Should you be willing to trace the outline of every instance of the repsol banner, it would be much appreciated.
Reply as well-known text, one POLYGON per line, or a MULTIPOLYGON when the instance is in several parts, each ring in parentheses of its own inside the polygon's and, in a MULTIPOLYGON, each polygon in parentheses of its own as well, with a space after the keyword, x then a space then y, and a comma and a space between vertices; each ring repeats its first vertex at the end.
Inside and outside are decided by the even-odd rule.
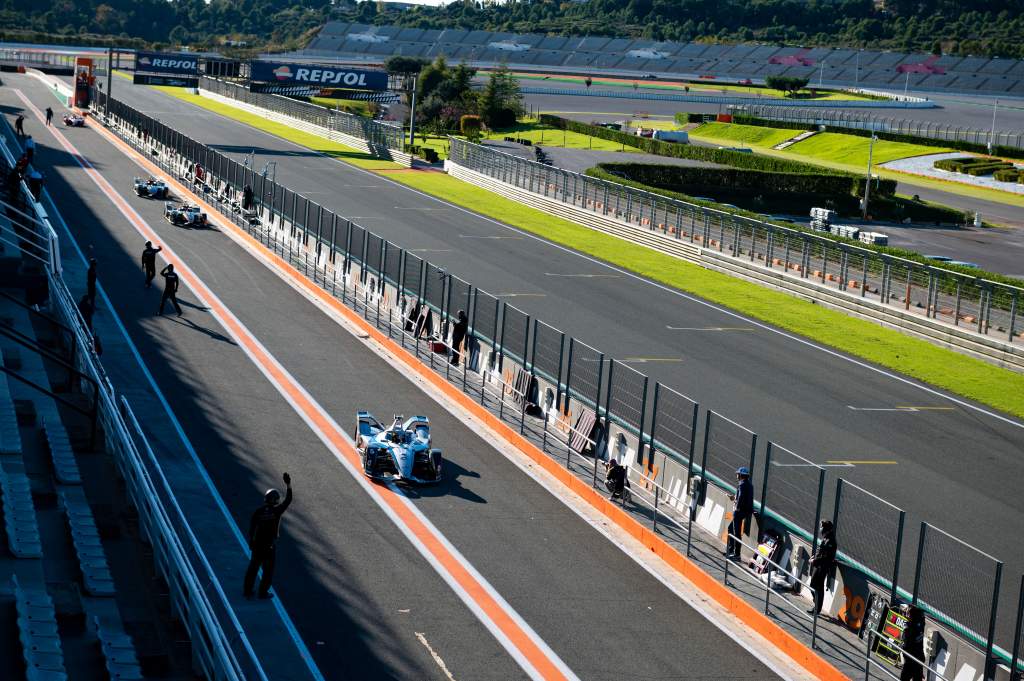
POLYGON ((198 88, 199 78, 154 75, 135 73, 133 76, 133 83, 137 84, 191 88, 198 88))
POLYGON ((305 84, 336 88, 374 90, 386 90, 388 85, 388 77, 386 72, 303 64, 257 61, 250 64, 250 80, 259 83, 273 83, 285 85, 301 85, 305 84))
POLYGON ((199 70, 198 65, 199 56, 192 54, 170 53, 151 52, 141 51, 136 53, 135 60, 135 71, 162 74, 197 75, 199 70))

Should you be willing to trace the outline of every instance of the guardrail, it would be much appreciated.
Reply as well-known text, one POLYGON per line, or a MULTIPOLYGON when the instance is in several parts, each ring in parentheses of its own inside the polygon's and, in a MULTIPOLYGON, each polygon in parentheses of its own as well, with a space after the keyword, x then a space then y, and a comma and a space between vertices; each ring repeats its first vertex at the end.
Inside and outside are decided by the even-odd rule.
POLYGON ((885 108, 916 109, 936 108, 936 104, 930 100, 920 99, 898 101, 893 99, 879 100, 789 100, 782 98, 746 97, 724 94, 683 94, 657 93, 636 89, 623 88, 614 90, 587 88, 588 89, 551 88, 524 86, 519 89, 524 94, 617 98, 640 100, 719 104, 747 104, 753 101, 767 101, 779 107, 804 107, 876 109, 885 108))
POLYGON ((532 161, 451 137, 449 161, 501 182, 596 215, 641 228, 645 232, 662 237, 658 247, 670 250, 672 242, 696 246, 728 256, 741 257, 759 268, 788 274, 898 310, 920 312, 924 318, 947 323, 1011 344, 1019 344, 1024 336, 1024 326, 1021 322, 1021 305, 1024 301, 1024 289, 881 253, 842 241, 671 198, 532 161))
POLYGON ((254 92, 241 85, 201 75, 199 85, 200 89, 209 91, 247 104, 309 122, 320 127, 364 140, 372 147, 377 146, 393 151, 403 152, 403 129, 396 125, 334 110, 280 95, 254 92))
MULTIPOLYGON (((770 440, 761 458, 758 435, 715 411, 706 410, 702 429, 699 404, 498 298, 276 182, 253 169, 120 102, 111 101, 106 126, 195 191, 223 215, 413 353, 415 357, 506 420, 548 454, 597 487, 600 461, 614 457, 628 464, 631 478, 654 497, 653 503, 638 489, 655 525, 668 519, 685 534, 687 551, 694 526, 716 542, 723 536, 724 495, 734 490, 728 479, 737 462, 750 468, 760 483, 758 526, 783 528, 792 543, 814 547, 816 518, 827 516, 824 506, 828 472, 770 440), (201 181, 191 173, 196 162, 206 170, 201 181), (252 205, 242 205, 246 186, 251 190, 252 205), (793 513, 807 505, 813 514, 793 513)), ((917 603, 979 656, 1009 658, 1009 654, 995 645, 995 631, 977 625, 992 620, 1000 584, 966 579, 956 593, 944 593, 948 571, 964 575, 992 573, 994 560, 978 552, 936 554, 933 550, 917 551, 913 593, 898 587, 899 567, 888 561, 904 552, 903 511, 890 507, 898 515, 899 534, 883 537, 885 551, 871 553, 871 545, 853 539, 863 529, 865 510, 873 510, 861 490, 838 479, 833 516, 840 536, 850 532, 850 553, 840 553, 843 564, 890 594, 917 603), (927 554, 933 566, 921 566, 927 554), (950 612, 969 621, 956 621, 950 612)), ((866 590, 851 579, 846 602, 851 604, 866 590)), ((922 538, 937 534, 922 526, 922 538)), ((790 558, 799 579, 799 561, 790 558)))
MULTIPOLYGON (((171 589, 172 606, 188 632, 198 670, 209 679, 230 681, 267 680, 259 662, 198 542, 192 533, 125 398, 118 397, 95 351, 94 339, 62 277, 58 235, 50 220, 62 220, 50 201, 52 213, 48 212, 22 181, 19 194, 26 209, 19 216, 27 219, 18 225, 21 232, 34 231, 34 241, 46 242, 47 257, 41 258, 34 248, 22 252, 42 263, 47 276, 50 313, 73 334, 73 360, 78 370, 96 386, 97 416, 106 445, 126 483, 129 495, 139 514, 140 523, 152 547, 157 568, 171 589)), ((0 166, 5 176, 14 163, 14 157, 0 132, 0 166)), ((7 137, 12 133, 5 123, 7 137)))
POLYGON ((755 117, 776 121, 811 125, 823 125, 840 128, 890 133, 953 142, 964 142, 981 145, 992 143, 993 147, 1010 147, 1024 150, 1024 131, 995 131, 951 124, 899 118, 860 111, 806 110, 767 105, 748 101, 735 109, 755 117))

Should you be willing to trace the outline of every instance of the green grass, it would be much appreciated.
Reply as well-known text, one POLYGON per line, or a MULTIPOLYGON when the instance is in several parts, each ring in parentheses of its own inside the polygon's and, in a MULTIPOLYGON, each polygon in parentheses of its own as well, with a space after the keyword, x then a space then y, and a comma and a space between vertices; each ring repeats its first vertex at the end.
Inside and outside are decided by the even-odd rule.
POLYGON ((366 117, 370 117, 369 105, 368 101, 335 98, 327 97, 309 97, 312 103, 332 109, 336 109, 345 112, 366 117))
POLYGON ((791 129, 779 129, 765 127, 712 122, 704 124, 690 134, 716 138, 715 139, 753 146, 773 147, 798 135, 802 131, 791 129))
POLYGON ((484 138, 500 140, 507 136, 529 140, 532 143, 547 146, 580 149, 589 149, 609 151, 624 151, 628 153, 635 153, 639 150, 615 142, 570 131, 559 130, 550 126, 541 124, 534 120, 526 120, 509 129, 489 131, 484 138))
MULTIPOLYGON (((672 287, 690 293, 842 351, 1020 417, 1024 417, 1024 374, 1001 368, 812 303, 692 264, 525 206, 437 171, 384 173, 390 179, 629 270, 672 287)), ((195 97, 176 95, 210 110, 319 151, 338 145, 213 101, 197 102, 195 97)), ((382 168, 396 168, 395 164, 376 161, 382 168)), ((338 158, 352 163, 352 155, 340 154, 338 158)))
MULTIPOLYGON (((808 158, 829 160, 866 168, 870 145, 870 138, 836 133, 823 132, 793 145, 786 150, 808 158)), ((873 146, 872 160, 875 165, 894 160, 916 156, 948 152, 950 149, 882 140, 876 140, 873 146)))

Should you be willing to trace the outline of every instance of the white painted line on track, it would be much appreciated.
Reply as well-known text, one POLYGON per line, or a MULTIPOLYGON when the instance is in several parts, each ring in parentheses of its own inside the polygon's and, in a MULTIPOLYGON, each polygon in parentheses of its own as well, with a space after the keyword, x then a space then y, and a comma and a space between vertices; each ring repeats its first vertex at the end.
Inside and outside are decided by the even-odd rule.
MULTIPOLYGON (((333 418, 281 364, 200 278, 180 259, 168 245, 164 244, 164 259, 176 263, 176 269, 195 297, 210 308, 210 313, 339 462, 385 513, 470 610, 493 635, 528 676, 534 679, 561 679, 575 681, 579 679, 493 587, 412 502, 402 489, 393 484, 385 486, 375 484, 362 474, 352 440, 333 418)), ((142 237, 157 241, 157 234, 120 195, 67 140, 57 135, 62 144, 79 162, 94 182, 125 216, 142 237)), ((221 225, 227 233, 232 234, 231 228, 221 225)), ((214 222, 220 222, 216 215, 210 215, 214 222)))
POLYGON ((741 331, 744 332, 757 330, 749 327, 677 327, 669 325, 666 325, 666 329, 677 331, 716 332, 741 331))
POLYGON ((913 380, 876 366, 770 325, 747 317, 714 303, 704 300, 593 257, 476 212, 448 202, 441 198, 431 195, 362 168, 357 167, 274 134, 253 127, 222 114, 216 115, 245 126, 297 148, 325 157, 349 170, 365 173, 397 187, 493 224, 556 249, 583 259, 627 277, 740 320, 836 358, 849 362, 861 368, 957 404, 978 413, 1024 430, 1024 423, 913 380))
POLYGON ((417 638, 427 650, 446 678, 450 681, 455 681, 454 677, 449 670, 444 661, 428 642, 424 633, 420 632, 413 632, 417 638))
MULTIPOLYGON (((248 543, 237 525, 173 410, 141 356, 103 287, 98 284, 98 290, 127 344, 166 413, 189 455, 226 520, 230 529, 243 550, 243 555, 249 557, 248 543)), ((271 601, 312 676, 319 681, 325 680, 280 600, 274 597, 271 601)), ((57 129, 51 126, 45 126, 65 150, 90 177, 102 193, 106 193, 102 184, 97 181, 98 172, 85 157, 81 155, 57 129)), ((14 89, 15 93, 40 121, 46 120, 43 115, 20 90, 14 89)), ((83 262, 88 262, 72 233, 61 216, 61 225, 83 262)))

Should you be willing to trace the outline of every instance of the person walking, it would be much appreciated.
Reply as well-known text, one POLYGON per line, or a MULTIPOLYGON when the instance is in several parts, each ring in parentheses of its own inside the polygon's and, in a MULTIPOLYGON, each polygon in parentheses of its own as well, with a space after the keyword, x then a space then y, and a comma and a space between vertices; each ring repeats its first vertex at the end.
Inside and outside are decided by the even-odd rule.
POLYGON ((146 276, 145 283, 145 288, 150 288, 153 280, 156 275, 155 264, 156 254, 163 249, 159 246, 154 248, 151 241, 147 241, 141 257, 141 264, 146 276))
POLYGON ((819 526, 820 541, 814 553, 810 559, 810 585, 813 590, 814 607, 808 610, 808 614, 818 617, 822 609, 826 580, 835 566, 837 547, 833 523, 828 520, 822 520, 819 526))
POLYGON ((25 118, 24 115, 19 114, 16 119, 15 124, 16 136, 22 137, 25 135, 24 130, 24 122, 25 118))
POLYGON ((97 279, 97 263, 95 258, 90 258, 87 273, 87 295, 91 301, 95 304, 97 279))
POLYGON ((165 283, 159 310, 157 315, 162 315, 164 307, 167 301, 170 300, 178 316, 182 316, 183 312, 176 298, 176 294, 179 286, 179 278, 177 274, 174 270, 173 264, 169 264, 159 273, 164 277, 165 283))
POLYGON ((53 111, 51 107, 47 107, 45 111, 45 120, 46 126, 51 126, 53 115, 53 111))
POLYGON ((291 504, 293 497, 290 475, 286 471, 282 477, 287 489, 282 502, 280 492, 276 489, 269 489, 264 496, 264 503, 253 512, 249 529, 248 540, 251 553, 250 561, 244 578, 243 593, 246 598, 252 598, 257 571, 262 570, 258 591, 259 598, 271 598, 270 591, 276 559, 276 546, 280 531, 281 517, 291 504))
POLYGON ((752 517, 754 508, 753 499, 753 488, 750 478, 750 470, 746 467, 741 467, 736 471, 737 481, 737 490, 735 495, 729 495, 734 504, 732 519, 729 525, 725 556, 730 559, 739 559, 741 554, 741 544, 738 538, 743 535, 744 527, 752 517))

